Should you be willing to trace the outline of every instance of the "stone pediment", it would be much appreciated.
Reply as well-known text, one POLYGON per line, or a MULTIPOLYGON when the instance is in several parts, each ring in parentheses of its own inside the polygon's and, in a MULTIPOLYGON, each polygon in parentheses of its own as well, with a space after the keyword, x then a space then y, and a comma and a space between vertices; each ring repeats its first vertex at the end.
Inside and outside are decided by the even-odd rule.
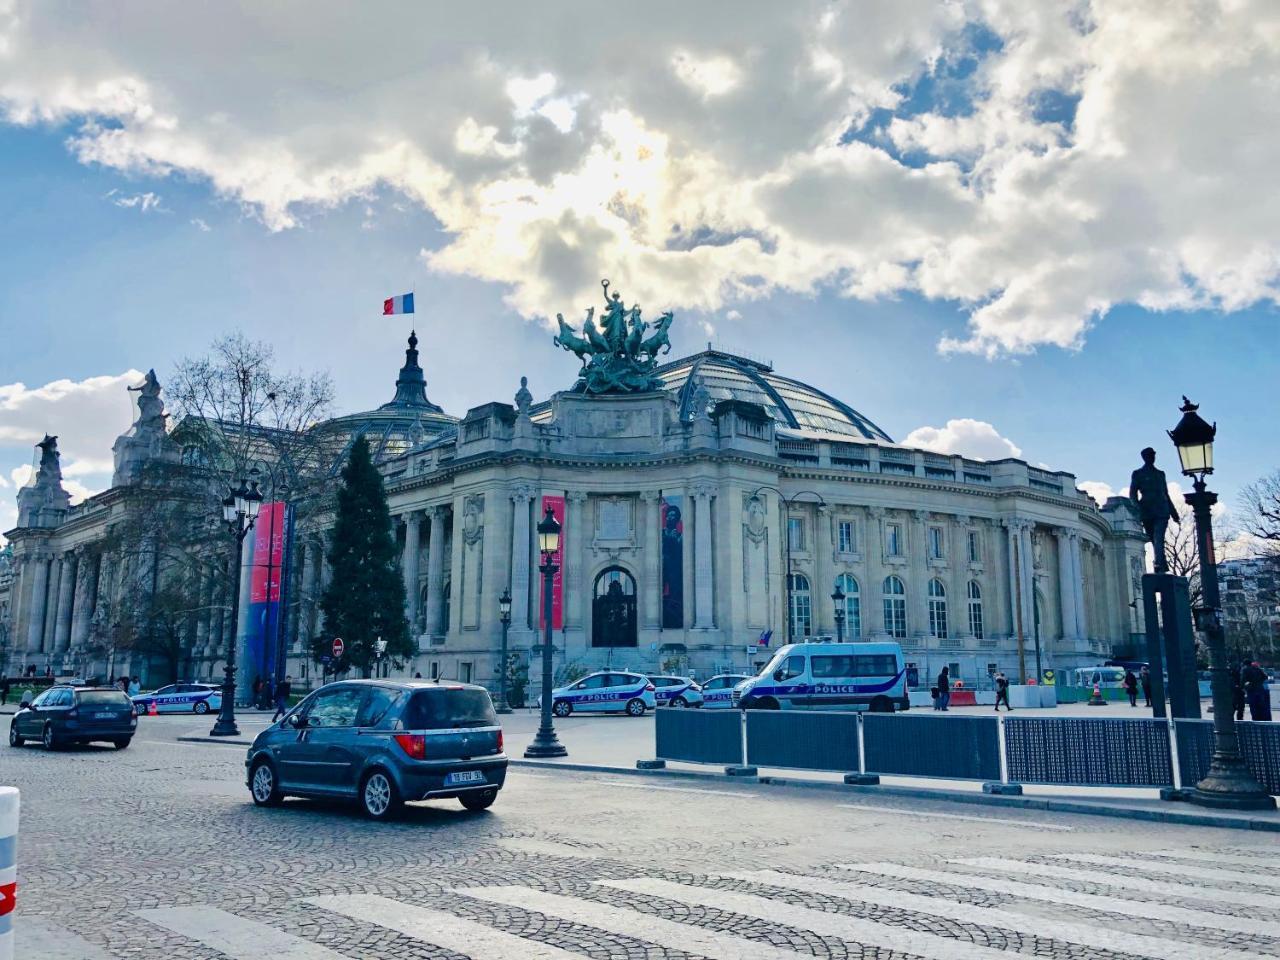
POLYGON ((558 429, 560 452, 568 454, 599 455, 656 453, 662 451, 666 423, 674 422, 677 411, 674 399, 665 392, 651 392, 642 394, 595 396, 571 393, 558 393, 552 400, 553 416, 552 425, 558 429))

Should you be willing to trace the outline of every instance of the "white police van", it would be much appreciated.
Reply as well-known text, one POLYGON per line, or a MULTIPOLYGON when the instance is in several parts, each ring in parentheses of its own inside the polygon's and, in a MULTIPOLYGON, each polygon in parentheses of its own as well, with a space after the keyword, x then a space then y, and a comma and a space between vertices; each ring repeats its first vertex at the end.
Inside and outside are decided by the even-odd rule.
POLYGON ((703 705, 703 688, 689 678, 685 677, 662 675, 649 675, 648 679, 654 686, 654 695, 657 706, 668 706, 680 708, 689 707, 699 707, 703 705))
POLYGON ((867 710, 881 712, 909 709, 905 661, 899 643, 860 642, 856 643, 800 643, 783 646, 758 676, 740 683, 733 689, 733 703, 743 709, 867 710))
POLYGON ((627 671, 597 671, 569 685, 552 690, 552 710, 556 717, 566 717, 577 711, 601 712, 622 711, 631 716, 642 716, 646 711, 656 709, 655 686, 646 676, 627 671))
POLYGON ((741 681, 753 679, 748 675, 742 674, 720 674, 710 678, 702 685, 703 709, 720 709, 733 707, 733 690, 741 681))

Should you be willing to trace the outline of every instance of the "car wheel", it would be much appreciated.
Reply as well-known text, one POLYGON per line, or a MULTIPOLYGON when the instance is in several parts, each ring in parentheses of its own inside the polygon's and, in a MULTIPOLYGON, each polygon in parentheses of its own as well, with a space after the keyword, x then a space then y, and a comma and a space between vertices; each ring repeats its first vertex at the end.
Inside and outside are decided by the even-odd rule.
POLYGON ((869 708, 870 712, 877 713, 893 713, 893 702, 888 698, 883 696, 877 696, 871 702, 869 708))
POLYGON ((9 733, 9 743, 11 747, 23 747, 25 740, 18 734, 17 729, 16 720, 11 721, 9 733))
POLYGON ((264 759, 259 759, 253 766, 250 777, 250 789, 252 798, 255 805, 264 807, 278 805, 282 798, 274 769, 270 762, 264 759))
POLYGON ((686 708, 688 705, 687 701, 682 697, 677 697, 671 702, 670 706, 677 708, 686 708))
POLYGON ((52 724, 46 723, 43 729, 42 740, 42 744, 46 750, 53 750, 57 748, 59 744, 55 736, 52 724))
POLYGON ((646 708, 644 703, 640 698, 636 698, 629 701, 626 706, 626 712, 629 716, 638 717, 644 715, 646 708))
POLYGON ((360 804, 366 816, 374 820, 385 820, 390 818, 396 811, 400 804, 400 799, 394 783, 384 770, 376 769, 366 776, 360 789, 360 804))
POLYGON ((205 701, 200 701, 195 704, 193 709, 196 714, 202 715, 209 712, 209 704, 205 701))
POLYGON ((122 738, 114 740, 113 743, 116 750, 123 750, 129 747, 132 737, 128 738, 122 738))
POLYGON ((573 712, 573 708, 572 704, 564 700, 557 700, 553 702, 552 711, 555 716, 562 718, 567 717, 573 712))
POLYGON ((459 796, 459 799, 463 807, 469 811, 477 812, 487 809, 496 801, 497 789, 489 789, 459 796))

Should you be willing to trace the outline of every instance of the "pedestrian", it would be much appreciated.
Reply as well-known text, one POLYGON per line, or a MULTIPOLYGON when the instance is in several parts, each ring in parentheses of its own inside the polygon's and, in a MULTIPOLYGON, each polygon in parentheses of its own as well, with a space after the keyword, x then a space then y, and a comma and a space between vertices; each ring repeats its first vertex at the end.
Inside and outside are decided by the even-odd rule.
POLYGON ((996 694, 995 711, 998 712, 1000 704, 1003 702, 1009 712, 1013 712, 1009 700, 1009 684, 1006 675, 1001 672, 997 672, 995 676, 996 694))
POLYGON ((1246 699, 1243 681, 1243 672, 1248 666, 1247 661, 1242 661, 1239 665, 1235 666, 1230 672, 1232 687, 1233 710, 1237 721, 1243 721, 1246 703, 1246 699))
POLYGON ((273 724, 283 715, 288 713, 289 708, 289 699, 291 692, 291 675, 287 675, 285 679, 276 687, 275 694, 275 699, 276 711, 272 719, 273 724))
POLYGON ((1131 707, 1136 707, 1137 703, 1138 685, 1138 681, 1136 676, 1130 668, 1126 667, 1124 677, 1122 682, 1128 696, 1131 707))
POLYGON ((938 709, 942 711, 947 711, 951 693, 949 673, 949 666, 944 666, 939 674, 937 683, 938 693, 938 709))
POLYGON ((264 686, 261 708, 266 709, 274 705, 275 701, 276 686, 274 678, 268 677, 264 686))
POLYGON ((1251 719, 1255 721, 1266 721, 1271 719, 1269 695, 1266 685, 1267 677, 1256 660, 1247 666, 1243 672, 1242 677, 1245 695, 1248 703, 1251 719))
POLYGON ((139 695, 141 690, 140 684, 140 680, 138 676, 133 676, 129 682, 128 687, 128 693, 131 697, 139 695))
POLYGON ((264 682, 261 676, 256 676, 252 686, 252 706, 259 708, 261 707, 264 682))
POLYGON ((10 681, 7 675, 0 676, 0 705, 7 705, 7 701, 10 693, 10 681))
POLYGON ((1145 707, 1152 707, 1151 696, 1151 676, 1149 666, 1145 664, 1141 668, 1139 677, 1142 691, 1145 699, 1145 707))
POLYGON ((414 677, 414 679, 422 679, 422 675, 420 671, 419 672, 415 672, 414 677))

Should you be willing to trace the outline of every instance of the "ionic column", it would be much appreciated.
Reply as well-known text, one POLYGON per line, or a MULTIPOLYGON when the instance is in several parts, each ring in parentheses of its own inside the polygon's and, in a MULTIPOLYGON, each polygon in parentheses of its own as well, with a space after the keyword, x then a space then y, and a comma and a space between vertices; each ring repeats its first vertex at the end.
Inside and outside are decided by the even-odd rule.
POLYGON ((528 629, 530 625, 529 613, 531 608, 530 585, 530 504, 534 498, 534 491, 530 486, 522 484, 512 488, 510 495, 513 502, 513 514, 511 560, 511 581, 510 588, 513 606, 512 623, 518 631, 528 629))
POLYGON ((928 565, 928 547, 926 531, 927 510, 913 510, 908 547, 909 555, 908 565, 911 575, 906 585, 908 596, 908 635, 917 638, 930 636, 927 595, 930 572, 928 565))
POLYGON ((1024 640, 1026 635, 1026 624, 1021 619, 1020 592, 1023 588, 1020 582, 1020 563, 1019 520, 1004 520, 1003 524, 1006 530, 1008 557, 1007 565, 1010 626, 1010 635, 1016 639, 1021 621, 1024 640))
POLYGON ((1062 637, 1069 641, 1075 641, 1079 639, 1076 611, 1076 593, 1074 583, 1074 559, 1071 545, 1072 531, 1066 528, 1061 527, 1054 529, 1058 546, 1059 596, 1061 610, 1062 628, 1062 637))
POLYGON ((714 614, 712 527, 712 514, 711 501, 716 489, 714 484, 696 484, 691 491, 695 502, 695 523, 694 527, 695 549, 694 577, 695 581, 695 629, 715 629, 714 614))
POLYGON ((44 628, 41 643, 41 650, 49 654, 53 651, 57 620, 58 605, 60 600, 61 584, 63 572, 63 562, 61 556, 55 556, 50 561, 49 580, 46 596, 46 611, 44 628))
POLYGON ((1072 577, 1072 586, 1075 597, 1075 606, 1077 629, 1077 635, 1083 639, 1088 637, 1089 632, 1083 585, 1083 567, 1080 537, 1078 531, 1071 536, 1071 551, 1073 568, 1072 577))
POLYGON ((31 587, 29 595, 30 613, 26 650, 31 653, 38 653, 40 649, 45 621, 46 599, 50 560, 36 556, 29 561, 31 572, 31 587))
POLYGON ((418 588, 421 512, 412 511, 405 515, 405 541, 402 562, 402 570, 405 584, 406 602, 406 615, 409 622, 411 635, 416 637, 418 626, 419 602, 419 592, 418 588))
POLYGON ((661 594, 660 569, 661 556, 659 506, 660 495, 655 491, 640 492, 641 516, 641 534, 643 581, 640 588, 641 624, 643 628, 656 629, 660 626, 661 594))
POLYGON ((54 652, 60 653, 67 650, 70 642, 73 602, 78 570, 77 558, 73 552, 67 552, 62 559, 62 569, 58 599, 53 646, 54 652))
POLYGON ((586 546, 587 515, 586 504, 588 495, 581 491, 568 491, 566 498, 565 540, 563 581, 565 592, 564 627, 581 627, 583 623, 582 607, 584 558, 586 546))
POLYGON ((431 524, 429 533, 428 562, 427 603, 425 633, 433 637, 438 636, 442 633, 441 624, 443 609, 444 571, 444 526, 447 506, 436 506, 431 509, 431 524))
POLYGON ((868 637, 884 637, 887 633, 884 615, 883 584, 886 574, 884 567, 885 541, 884 530, 885 510, 880 507, 869 507, 867 511, 867 518, 865 526, 865 543, 863 552, 865 559, 865 573, 861 606, 864 635, 868 637))

